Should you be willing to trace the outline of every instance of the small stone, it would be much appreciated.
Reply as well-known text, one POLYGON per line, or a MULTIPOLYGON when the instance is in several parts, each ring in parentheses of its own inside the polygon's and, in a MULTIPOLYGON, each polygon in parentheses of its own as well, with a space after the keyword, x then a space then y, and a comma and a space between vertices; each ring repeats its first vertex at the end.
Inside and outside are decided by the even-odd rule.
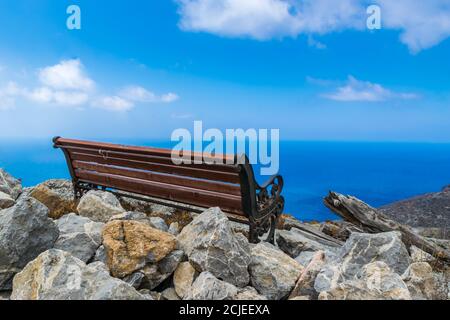
POLYGON ((150 263, 144 266, 141 271, 144 275, 143 287, 150 288, 148 289, 152 290, 158 286, 171 275, 172 275, 182 260, 184 256, 184 252, 181 250, 175 250, 170 253, 164 258, 157 263, 150 263))
POLYGON ((209 272, 202 272, 197 278, 194 282, 190 290, 184 299, 187 300, 230 300, 237 295, 238 289, 233 285, 229 283, 217 279, 214 275, 209 272))
POLYGON ((5 193, 0 191, 0 210, 5 209, 12 207, 15 203, 15 200, 9 195, 5 193))
POLYGON ((245 300, 249 301, 258 300, 266 300, 268 299, 264 296, 259 294, 255 288, 249 286, 241 289, 237 289, 239 290, 236 296, 233 297, 233 300, 245 300))
POLYGON ((174 222, 172 223, 171 223, 169 227, 168 232, 173 235, 176 236, 179 234, 179 224, 178 222, 174 222))
POLYGON ((175 271, 173 279, 174 286, 176 292, 179 297, 183 298, 190 289, 195 279, 198 274, 196 270, 192 266, 189 262, 182 262, 175 271))
POLYGON ((180 300, 181 300, 179 296, 177 294, 174 288, 166 288, 161 294, 161 295, 164 299, 173 301, 180 300))
POLYGON ((96 222, 100 222, 107 223, 111 217, 125 212, 117 198, 112 194, 108 192, 96 190, 91 190, 82 197, 78 205, 77 210, 80 216, 86 217, 96 222))
POLYGON ((22 187, 21 182, 20 180, 15 178, 8 173, 4 170, 0 168, 0 192, 2 192, 8 194, 14 201, 18 198, 22 191, 22 187))

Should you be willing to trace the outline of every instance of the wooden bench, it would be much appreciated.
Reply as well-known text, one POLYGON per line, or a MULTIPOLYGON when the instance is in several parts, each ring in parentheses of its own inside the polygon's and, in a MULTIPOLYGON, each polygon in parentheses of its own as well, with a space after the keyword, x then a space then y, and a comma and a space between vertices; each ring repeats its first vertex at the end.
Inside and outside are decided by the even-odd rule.
MULTIPOLYGON (((54 148, 60 148, 64 153, 72 179, 76 198, 80 198, 86 191, 99 189, 109 191, 121 197, 128 197, 200 213, 204 208, 219 207, 234 221, 244 222, 249 225, 249 242, 257 243, 260 237, 269 232, 266 241, 273 243, 277 221, 284 208, 284 200, 281 194, 284 179, 279 175, 274 176, 261 186, 255 180, 253 169, 246 156, 237 156, 223 155, 222 164, 210 164, 210 160, 203 158, 202 164, 174 164, 171 157, 173 151, 165 149, 129 146, 68 139, 57 137, 53 138, 54 148)), ((199 153, 186 153, 182 156, 193 160, 199 153)))

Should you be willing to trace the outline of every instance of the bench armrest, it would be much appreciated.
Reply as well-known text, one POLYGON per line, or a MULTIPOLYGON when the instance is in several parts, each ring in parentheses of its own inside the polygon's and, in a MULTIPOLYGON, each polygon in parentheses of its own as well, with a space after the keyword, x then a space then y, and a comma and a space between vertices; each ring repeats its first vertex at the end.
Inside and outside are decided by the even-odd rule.
POLYGON ((257 189, 260 190, 267 192, 269 187, 272 186, 272 194, 277 196, 277 197, 281 194, 282 188, 283 190, 284 181, 281 175, 275 175, 271 177, 262 185, 257 185, 257 189))

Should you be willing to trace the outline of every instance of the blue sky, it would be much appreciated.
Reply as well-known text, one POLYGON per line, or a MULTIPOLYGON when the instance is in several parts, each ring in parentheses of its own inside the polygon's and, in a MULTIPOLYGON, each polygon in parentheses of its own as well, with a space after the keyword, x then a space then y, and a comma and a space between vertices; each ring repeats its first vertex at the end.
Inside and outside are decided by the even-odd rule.
POLYGON ((116 139, 121 138, 168 139, 175 128, 192 128, 194 120, 203 120, 205 127, 224 128, 279 128, 283 139, 314 140, 420 141, 450 142, 450 7, 448 0, 421 1, 417 0, 343 0, 338 2, 330 0, 180 0, 155 1, 8 0, 0 2, 0 139, 41 138, 56 135, 84 138, 116 139), (366 29, 366 7, 374 3, 380 6, 382 14, 382 30, 366 29), (66 8, 73 3, 81 8, 82 30, 66 29, 66 8))

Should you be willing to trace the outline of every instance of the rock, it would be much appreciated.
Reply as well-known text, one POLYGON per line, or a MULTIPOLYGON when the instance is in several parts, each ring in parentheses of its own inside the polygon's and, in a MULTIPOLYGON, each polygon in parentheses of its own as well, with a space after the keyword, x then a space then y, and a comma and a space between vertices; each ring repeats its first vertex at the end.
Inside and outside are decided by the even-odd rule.
POLYGON ((163 259, 177 247, 177 242, 174 236, 151 227, 143 223, 135 221, 118 221, 110 221, 105 227, 103 233, 103 244, 105 248, 107 256, 107 263, 113 276, 121 278, 126 276, 142 268, 148 263, 157 263, 163 259))
POLYGON ((144 266, 141 271, 144 275, 143 283, 143 287, 147 288, 151 290, 155 288, 159 285, 171 275, 172 275, 182 260, 184 256, 184 252, 181 250, 175 250, 170 253, 158 263, 150 263, 144 266))
POLYGON ((233 300, 245 300, 249 301, 256 300, 266 300, 268 299, 264 296, 259 294, 255 288, 249 286, 242 289, 238 289, 238 291, 237 295, 233 297, 233 300))
POLYGON ((105 224, 98 222, 94 222, 87 218, 76 215, 75 212, 62 217, 56 221, 56 223, 59 229, 59 237, 54 246, 54 248, 69 252, 74 256, 86 263, 92 259, 102 242, 102 231, 105 224))
MULTIPOLYGON (((316 253, 317 252, 311 251, 303 251, 305 252, 301 252, 298 257, 295 258, 296 261, 301 265, 305 267, 306 266, 310 263, 316 253)), ((324 252, 322 251, 316 251, 319 252, 324 252)))
POLYGON ((448 294, 448 290, 447 283, 444 276, 441 274, 435 274, 429 264, 425 262, 417 262, 410 265, 409 267, 401 277, 406 284, 413 300, 447 300, 448 294))
POLYGON ((0 212, 0 291, 10 289, 13 276, 23 268, 29 262, 37 257, 40 253, 45 251, 52 247, 57 239, 59 234, 57 226, 48 216, 48 209, 42 204, 33 198, 23 198, 18 201, 15 206, 5 209, 0 212))
POLYGON ((166 300, 176 301, 177 300, 181 300, 179 296, 177 294, 174 288, 171 287, 166 289, 161 292, 162 297, 166 300))
POLYGON ((318 294, 314 288, 315 279, 325 263, 325 252, 321 251, 316 252, 311 261, 303 271, 300 276, 294 288, 289 297, 291 299, 297 296, 308 296, 316 299, 318 294))
POLYGON ((297 297, 289 298, 289 300, 291 300, 307 301, 311 300, 312 299, 308 296, 295 296, 297 297))
POLYGON ((249 268, 252 286, 261 294, 272 300, 278 300, 287 296, 294 287, 297 280, 303 269, 303 267, 290 257, 273 246, 267 243, 260 243, 251 247, 251 261, 249 268))
POLYGON ((353 279, 363 266, 374 261, 380 261, 385 262, 395 273, 402 274, 407 269, 411 261, 407 250, 401 239, 400 233, 396 232, 388 232, 386 233, 371 234, 359 233, 352 233, 338 255, 331 263, 327 263, 317 276, 314 286, 317 292, 326 291, 342 282, 353 279))
POLYGON ((88 265, 66 252, 60 250, 52 249, 43 253, 25 267, 22 272, 18 273, 14 278, 13 287, 12 300, 143 300, 146 298, 138 292, 131 286, 124 282, 109 275, 105 265, 99 262, 88 265))
POLYGON ((220 280, 215 277, 211 273, 206 271, 201 273, 194 282, 190 290, 184 300, 230 300, 238 294, 238 289, 234 285, 220 280))
POLYGON ((379 261, 366 264, 355 277, 354 279, 349 280, 339 283, 328 290, 324 291, 319 294, 319 300, 411 300, 411 297, 407 287, 399 275, 393 272, 385 262, 379 261))
POLYGON ((18 198, 22 191, 22 188, 21 181, 15 178, 8 173, 4 170, 0 168, 0 191, 7 194, 14 200, 18 198))
POLYGON ((432 263, 436 261, 436 260, 433 256, 426 252, 413 245, 411 246, 410 247, 410 254, 412 262, 425 262, 432 263))
POLYGON ((112 194, 108 192, 95 190, 91 190, 82 197, 78 205, 77 210, 80 215, 88 218, 96 222, 100 222, 107 223, 111 217, 125 212, 116 197, 112 194))
POLYGON ((10 300, 11 292, 12 291, 0 291, 0 301, 5 300, 10 300))
POLYGON ((0 210, 12 207, 15 203, 15 200, 9 195, 5 193, 0 191, 0 210))
POLYGON ((231 226, 232 230, 236 233, 240 233, 245 236, 244 237, 248 239, 249 235, 249 227, 248 225, 233 221, 230 221, 231 226))
POLYGON ((123 282, 124 281, 136 289, 138 289, 140 288, 145 277, 145 276, 142 272, 138 271, 137 271, 123 278, 123 282))
POLYGON ((101 245, 97 250, 94 257, 93 262, 101 262, 107 265, 107 258, 106 251, 103 245, 101 245))
POLYGON ((208 271, 216 277, 239 287, 245 287, 249 282, 248 266, 250 261, 250 253, 248 241, 242 234, 235 234, 232 230, 227 217, 219 208, 212 208, 205 211, 184 228, 178 236, 178 240, 182 248, 187 255, 194 268, 200 272, 204 271, 208 271))
POLYGON ((290 231, 282 230, 277 231, 276 236, 276 240, 278 245, 281 250, 293 258, 298 257, 302 252, 309 251, 313 252, 320 251, 324 251, 331 252, 335 251, 336 245, 331 246, 332 245, 330 242, 330 246, 326 245, 317 241, 312 237, 308 237, 308 234, 299 230, 293 227, 290 231))
POLYGON ((192 266, 189 262, 181 262, 177 268, 174 273, 173 281, 175 290, 178 296, 182 298, 185 296, 190 289, 198 274, 196 270, 192 266))
POLYGON ((169 229, 167 225, 163 219, 159 217, 150 217, 149 220, 150 220, 150 224, 152 227, 165 232, 168 232, 169 229))
POLYGON ((56 219, 61 217, 66 214, 76 212, 77 204, 74 195, 74 190, 71 181, 59 179, 61 180, 49 180, 35 187, 31 192, 31 196, 39 201, 49 208, 49 217, 56 219))
POLYGON ((178 222, 174 222, 172 223, 171 223, 169 227, 168 232, 173 235, 176 236, 179 234, 179 226, 178 222))

